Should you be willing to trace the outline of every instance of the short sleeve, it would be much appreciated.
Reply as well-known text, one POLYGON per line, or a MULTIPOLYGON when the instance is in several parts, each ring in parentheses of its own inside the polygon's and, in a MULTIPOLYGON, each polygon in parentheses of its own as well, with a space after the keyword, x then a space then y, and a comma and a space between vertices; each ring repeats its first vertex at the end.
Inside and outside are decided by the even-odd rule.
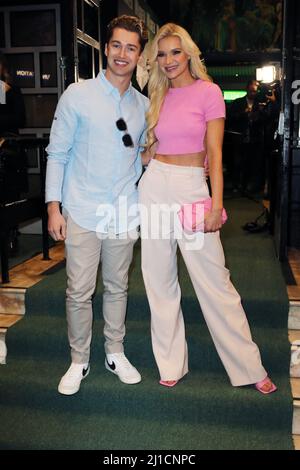
POLYGON ((224 99, 221 90, 218 85, 214 84, 215 83, 210 83, 206 91, 205 98, 205 121, 207 122, 214 119, 221 118, 226 118, 226 111, 224 99))

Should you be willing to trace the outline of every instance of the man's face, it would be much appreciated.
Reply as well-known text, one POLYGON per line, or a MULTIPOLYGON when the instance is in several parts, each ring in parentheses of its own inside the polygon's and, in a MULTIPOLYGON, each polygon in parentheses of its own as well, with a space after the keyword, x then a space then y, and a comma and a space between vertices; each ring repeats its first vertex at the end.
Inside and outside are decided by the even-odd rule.
POLYGON ((109 42, 105 47, 105 54, 107 57, 107 68, 115 75, 122 77, 131 76, 136 67, 141 54, 141 47, 138 33, 134 32, 130 32, 121 28, 115 28, 112 36, 109 42))
POLYGON ((258 83, 256 82, 252 82, 248 87, 247 91, 247 95, 250 99, 254 99, 256 97, 258 90, 258 83))

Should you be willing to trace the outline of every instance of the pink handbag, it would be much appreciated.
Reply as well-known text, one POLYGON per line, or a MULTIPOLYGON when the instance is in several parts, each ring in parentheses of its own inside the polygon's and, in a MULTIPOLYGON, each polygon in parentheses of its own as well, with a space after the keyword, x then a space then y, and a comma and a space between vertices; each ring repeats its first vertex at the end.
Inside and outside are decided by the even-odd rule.
MULTIPOLYGON (((205 215, 211 211, 212 201, 211 197, 191 203, 183 204, 178 212, 179 219, 184 230, 191 232, 204 231, 204 221, 205 215), (195 229, 192 227, 196 225, 195 229)), ((222 214, 222 225, 227 221, 228 217, 225 209, 223 207, 222 214)))

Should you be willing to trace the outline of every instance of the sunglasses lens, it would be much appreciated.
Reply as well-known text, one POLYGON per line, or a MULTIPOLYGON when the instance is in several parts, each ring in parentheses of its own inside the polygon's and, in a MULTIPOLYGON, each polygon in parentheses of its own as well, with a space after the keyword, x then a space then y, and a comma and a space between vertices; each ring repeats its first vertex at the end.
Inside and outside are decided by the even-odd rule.
MULTIPOLYGON (((116 125, 119 131, 125 132, 127 131, 127 127, 126 123, 123 118, 121 118, 116 121, 116 125)), ((122 138, 125 147, 133 147, 134 145, 131 137, 129 134, 125 134, 122 138)))
POLYGON ((116 123, 118 130, 122 131, 126 131, 127 130, 127 126, 124 120, 125 119, 120 118, 116 123))
POLYGON ((125 134, 122 138, 123 142, 126 147, 130 147, 133 146, 133 142, 131 136, 129 134, 125 134))

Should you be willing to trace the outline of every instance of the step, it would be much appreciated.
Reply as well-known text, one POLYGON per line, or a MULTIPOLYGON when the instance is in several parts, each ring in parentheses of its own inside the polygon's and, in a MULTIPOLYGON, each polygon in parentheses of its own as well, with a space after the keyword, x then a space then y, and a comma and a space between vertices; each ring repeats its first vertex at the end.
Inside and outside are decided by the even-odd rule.
POLYGON ((16 323, 23 318, 23 315, 7 314, 0 314, 0 328, 8 328, 12 326, 16 323))
POLYGON ((292 395, 294 400, 300 400, 300 379, 298 378, 291 378, 291 385, 292 395))
POLYGON ((48 270, 64 260, 64 243, 57 243, 54 247, 50 249, 50 260, 43 260, 42 253, 14 267, 10 271, 10 283, 0 284, 0 364, 6 364, 7 353, 6 340, 7 329, 10 328, 21 319, 22 319, 25 313, 25 297, 27 289, 33 286, 42 280, 46 274, 48 270))
POLYGON ((291 387, 293 399, 293 419, 292 430, 295 449, 296 450, 300 450, 300 378, 291 378, 291 387))
POLYGON ((300 331, 300 300, 290 300, 289 305, 288 327, 290 329, 299 329, 300 331))
POLYGON ((289 340, 291 344, 291 352, 290 373, 290 377, 295 378, 300 378, 300 330, 289 330, 289 340))
POLYGON ((5 284, 0 284, 0 314, 10 314, 25 315, 25 300, 26 290, 39 282, 44 278, 45 274, 48 270, 64 260, 64 243, 59 243, 50 249, 50 260, 42 260, 42 254, 37 255, 21 264, 14 267, 10 270, 10 282, 5 284))
POLYGON ((6 335, 8 328, 12 327, 14 325, 24 317, 24 315, 6 314, 0 314, 0 365, 2 365, 6 364, 7 352, 6 339, 6 335))
POLYGON ((22 288, 8 287, 0 287, 0 314, 8 314, 25 315, 25 297, 26 289, 22 288))
POLYGON ((300 329, 298 330, 288 330, 288 334, 289 340, 291 344, 296 344, 300 345, 300 329))
POLYGON ((293 378, 300 378, 300 347, 295 345, 291 347, 291 353, 290 372, 290 377, 293 378))
POLYGON ((300 400, 294 400, 293 403, 293 409, 294 407, 293 414, 293 418, 292 433, 295 435, 300 435, 300 400))
POLYGON ((300 435, 293 435, 293 439, 294 445, 295 450, 300 450, 300 435))
POLYGON ((0 328, 0 365, 2 365, 6 364, 7 350, 6 343, 5 339, 7 330, 6 328, 0 328))
POLYGON ((300 301, 300 285, 288 285, 287 288, 288 297, 290 301, 300 301))

